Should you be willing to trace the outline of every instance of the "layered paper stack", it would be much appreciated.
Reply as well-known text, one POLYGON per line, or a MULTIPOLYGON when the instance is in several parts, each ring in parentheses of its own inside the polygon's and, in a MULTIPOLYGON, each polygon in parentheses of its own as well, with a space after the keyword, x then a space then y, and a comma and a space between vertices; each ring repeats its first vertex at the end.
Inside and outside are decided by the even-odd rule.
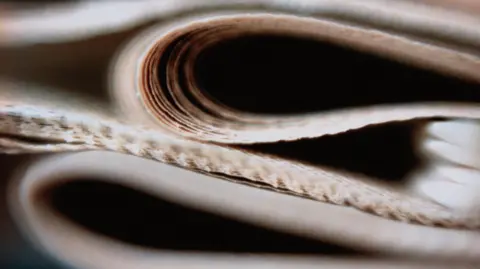
POLYGON ((321 268, 440 268, 465 268, 480 262, 480 164, 479 160, 480 114, 480 19, 475 11, 403 1, 255 0, 166 0, 117 2, 97 1, 52 4, 33 8, 4 4, 0 10, 0 152, 7 154, 24 154, 30 161, 18 164, 6 190, 10 211, 22 232, 38 247, 64 263, 79 268, 321 268))

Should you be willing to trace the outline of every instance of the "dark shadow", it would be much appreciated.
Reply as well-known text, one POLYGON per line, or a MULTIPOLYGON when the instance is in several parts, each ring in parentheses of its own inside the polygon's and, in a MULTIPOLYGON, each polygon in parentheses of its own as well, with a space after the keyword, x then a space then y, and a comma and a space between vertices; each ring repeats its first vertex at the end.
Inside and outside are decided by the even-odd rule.
POLYGON ((271 35, 251 35, 221 42, 204 50, 200 55, 195 66, 195 72, 199 87, 218 101, 230 107, 249 112, 272 114, 292 114, 308 112, 317 112, 342 108, 357 107, 378 104, 395 104, 428 101, 441 101, 480 102, 480 87, 476 84, 450 77, 402 63, 337 45, 305 38, 271 35))
POLYGON ((251 151, 265 153, 314 165, 321 165, 345 171, 358 173, 382 180, 401 182, 410 172, 421 164, 421 159, 416 152, 415 130, 419 122, 405 122, 403 123, 392 123, 372 126, 335 135, 324 136, 316 139, 306 139, 288 142, 280 142, 249 145, 238 147, 251 151))
POLYGON ((57 186, 53 186, 39 198, 50 201, 52 207, 71 221, 81 225, 93 232, 102 234, 124 242, 130 244, 153 248, 176 250, 209 251, 224 252, 253 253, 319 253, 341 255, 361 255, 353 250, 258 227, 180 205, 122 186, 86 179, 88 180, 75 181, 57 186))

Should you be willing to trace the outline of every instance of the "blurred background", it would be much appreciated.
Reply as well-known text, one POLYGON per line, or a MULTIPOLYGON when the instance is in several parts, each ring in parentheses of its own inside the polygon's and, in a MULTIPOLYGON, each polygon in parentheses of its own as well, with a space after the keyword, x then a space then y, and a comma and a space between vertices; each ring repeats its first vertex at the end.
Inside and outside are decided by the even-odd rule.
POLYGON ((48 256, 38 251, 34 247, 31 243, 24 240, 16 227, 13 223, 8 211, 6 201, 6 193, 8 185, 8 181, 17 166, 30 157, 28 156, 21 156, 1 155, 0 153, 0 164, 1 170, 0 190, 1 194, 0 207, 0 269, 58 269, 65 268, 48 256))
MULTIPOLYGON (((12 221, 8 213, 5 196, 8 180, 15 169, 19 164, 26 160, 30 156, 14 156, 0 155, 0 193, 0 269, 56 269, 65 268, 49 257, 38 251, 29 243, 22 239, 22 238, 12 221)), ((7 74, 14 76, 20 74, 29 76, 25 72, 27 63, 19 59, 20 55, 34 55, 45 59, 50 56, 43 54, 42 50, 30 53, 22 50, 12 50, 16 53, 5 52, 0 49, 0 76, 7 74)), ((392 1, 414 1, 426 5, 435 5, 450 9, 455 9, 461 12, 480 13, 480 0, 389 0, 392 1)), ((80 0, 75 1, 47 0, 25 1, 0 1, 0 17, 9 10, 28 9, 32 10, 60 3, 73 3, 83 2, 80 0)), ((85 72, 81 72, 86 77, 79 77, 77 87, 82 89, 87 88, 95 88, 90 86, 98 82, 89 82, 92 80, 99 80, 102 78, 95 78, 98 70, 106 67, 98 65, 94 68, 90 68, 94 63, 89 63, 86 68, 85 72)), ((106 43, 102 44, 102 48, 108 48, 108 53, 103 52, 98 55, 106 54, 101 57, 94 57, 98 62, 103 64, 104 60, 110 58, 112 53, 116 49, 114 45, 106 43)), ((72 77, 83 76, 76 71, 64 69, 64 75, 69 81, 72 77)), ((56 80, 56 84, 62 86, 62 79, 58 80, 58 74, 50 78, 48 72, 42 74, 42 77, 48 80, 52 79, 56 80)), ((68 62, 68 51, 59 51, 56 58, 68 62)), ((80 44, 77 50, 91 53, 90 49, 81 46, 80 44)), ((118 45, 118 41, 127 36, 119 36, 114 43, 118 45)), ((94 1, 103 1, 101 0, 91 0, 94 1)), ((99 40, 99 44, 103 41, 99 40)))

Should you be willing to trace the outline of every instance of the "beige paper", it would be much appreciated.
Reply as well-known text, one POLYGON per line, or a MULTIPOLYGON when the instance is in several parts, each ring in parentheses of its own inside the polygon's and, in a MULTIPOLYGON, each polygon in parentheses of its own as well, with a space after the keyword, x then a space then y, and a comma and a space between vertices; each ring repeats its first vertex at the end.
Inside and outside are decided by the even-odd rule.
MULTIPOLYGON (((480 62, 478 56, 480 20, 474 16, 438 8, 391 1, 302 1, 298 3, 291 1, 136 1, 131 3, 92 2, 52 7, 41 12, 3 9, 1 55, 4 60, 0 111, 1 147, 4 153, 49 152, 103 150, 125 153, 210 175, 301 197, 284 203, 301 211, 305 209, 295 201, 302 201, 330 212, 282 216, 279 222, 266 224, 293 233, 305 224, 313 229, 309 236, 363 249, 420 257, 444 257, 477 262, 480 256, 479 219, 475 204, 466 211, 448 206, 408 190, 408 178, 426 162, 438 159, 416 154, 424 139, 417 131, 434 119, 480 119, 478 86, 480 62), (320 215, 332 218, 313 219, 320 215), (287 224, 293 220, 301 226, 287 224)), ((61 252, 59 248, 67 239, 46 232, 46 227, 56 221, 49 208, 33 206, 32 198, 39 190, 38 184, 59 179, 47 175, 40 177, 38 171, 10 191, 15 197, 21 189, 30 194, 12 204, 34 237, 53 254, 81 267, 106 268, 112 260, 107 258, 90 259, 61 252)), ((62 222, 63 233, 84 238, 77 247, 99 247, 99 251, 115 251, 96 237, 62 222)), ((126 250, 125 267, 136 265, 135 250, 126 250)), ((55 170, 62 169, 62 157, 50 161, 55 170)), ((145 175, 146 184, 156 191, 154 179, 145 175)), ((237 216, 242 213, 232 206, 224 211, 237 216)), ((260 210, 265 203, 260 200, 257 215, 267 216, 260 210)), ((92 169, 104 169, 104 164, 91 164, 92 169)), ((89 159, 62 155, 82 162, 89 159)), ((34 170, 50 167, 41 163, 34 170)), ((156 260, 144 267, 159 265, 156 260)), ((243 217, 247 221, 254 221, 253 216, 243 217)), ((276 204, 275 211, 285 208, 276 204)))

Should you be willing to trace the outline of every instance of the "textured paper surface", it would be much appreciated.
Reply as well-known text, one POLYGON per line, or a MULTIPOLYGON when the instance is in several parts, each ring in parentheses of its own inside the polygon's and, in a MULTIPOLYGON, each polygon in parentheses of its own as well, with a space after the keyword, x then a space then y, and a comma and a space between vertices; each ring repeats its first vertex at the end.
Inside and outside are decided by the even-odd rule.
MULTIPOLYGON (((361 3, 324 1, 302 1, 298 3, 283 1, 137 1, 131 3, 91 2, 53 6, 42 11, 3 10, 1 33, 2 75, 0 117, 1 134, 0 145, 4 153, 26 153, 98 150, 114 151, 157 161, 212 176, 278 191, 278 199, 294 199, 285 203, 293 208, 305 209, 294 200, 312 204, 319 213, 279 216, 279 222, 262 224, 295 233, 304 225, 310 225, 309 236, 363 249, 406 255, 476 260, 480 255, 479 219, 476 215, 454 210, 412 193, 400 182, 385 182, 389 159, 393 164, 402 158, 387 148, 401 142, 386 143, 365 149, 365 166, 346 145, 362 145, 363 137, 376 135, 386 140, 395 130, 412 129, 409 135, 414 141, 416 128, 433 119, 453 118, 480 119, 478 84, 480 63, 478 53, 480 20, 475 16, 401 2, 367 1, 361 3), (264 113, 233 108, 211 97, 194 75, 210 68, 194 69, 203 52, 229 42, 234 45, 223 47, 227 52, 215 62, 221 66, 236 59, 228 51, 246 53, 244 60, 263 44, 274 44, 276 37, 283 42, 306 42, 312 46, 330 43, 332 55, 310 55, 286 47, 275 60, 293 64, 295 57, 320 58, 314 65, 293 67, 299 70, 309 70, 318 93, 318 98, 300 88, 310 84, 294 83, 286 98, 275 92, 264 104, 280 111, 264 113), (305 146, 318 163, 297 157, 303 142, 317 139, 321 141, 319 149, 305 146), (301 94, 305 94, 303 103, 320 108, 286 113, 289 107, 300 107, 301 94), (350 166, 364 169, 385 170, 385 174, 370 174, 365 170, 349 171, 350 166), (296 155, 290 156, 277 147, 289 143, 296 155), (302 219, 306 216, 333 216, 322 220, 302 219), (233 51, 235 42, 244 42, 245 46, 233 51), (343 96, 340 92, 346 87, 351 87, 343 96)), ((56 219, 51 210, 34 206, 32 200, 41 185, 60 180, 41 169, 64 169, 68 175, 73 164, 60 165, 70 158, 80 163, 88 161, 88 157, 67 157, 32 165, 31 186, 26 176, 12 192, 13 197, 23 190, 27 193, 12 203, 25 225, 24 229, 38 239, 39 244, 62 259, 85 268, 108 268, 112 259, 99 257, 89 261, 85 256, 69 255, 57 248, 67 242, 73 248, 98 247, 99 251, 114 252, 109 243, 66 223, 52 234, 45 231, 56 219), (67 236, 81 235, 86 240, 74 245, 67 236)), ((242 97, 253 92, 236 88, 255 74, 244 68, 245 77, 219 84, 217 94, 236 91, 239 100, 262 101, 261 94, 242 97)), ((268 212, 291 212, 278 205, 263 213, 261 205, 269 205, 259 199, 256 214, 265 217, 268 212)), ((119 246, 126 254, 124 267, 135 266, 136 251, 119 246)), ((225 211, 251 222, 255 219, 234 209, 233 202, 225 211)), ((145 184, 156 190, 154 179, 145 174, 145 184)), ((103 168, 103 163, 90 163, 92 171, 103 168)), ((288 74, 275 77, 289 84, 288 74)), ((155 258, 143 268, 159 265, 155 258)), ((282 70, 272 65, 267 71, 282 70)), ((218 82, 223 76, 209 77, 218 82)), ((129 181, 125 184, 130 187, 138 183, 129 181)), ((281 82, 275 86, 285 91, 281 82)), ((200 195, 194 201, 204 200, 200 195)))

